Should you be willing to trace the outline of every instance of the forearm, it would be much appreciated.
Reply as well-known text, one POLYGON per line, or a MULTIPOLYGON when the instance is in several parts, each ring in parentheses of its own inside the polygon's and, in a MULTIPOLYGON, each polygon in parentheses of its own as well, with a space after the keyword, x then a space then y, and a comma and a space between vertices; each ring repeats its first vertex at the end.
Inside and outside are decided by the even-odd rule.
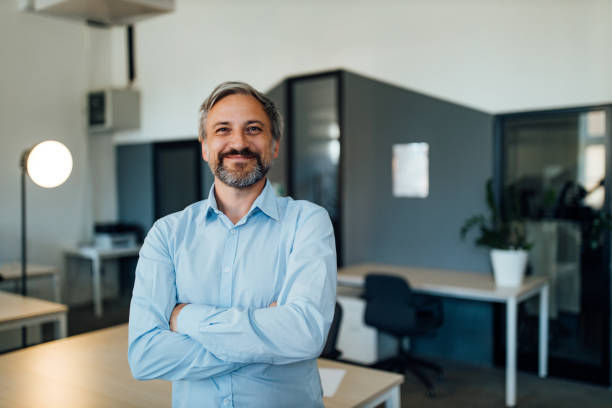
POLYGON ((143 300, 135 296, 132 300, 130 314, 128 360, 134 378, 141 380, 158 379, 171 380, 200 380, 229 373, 241 367, 242 365, 221 360, 207 349, 200 343, 186 335, 171 332, 167 326, 151 324, 151 319, 146 316, 148 312, 139 305, 143 300))
POLYGON ((182 310, 178 320, 178 332, 186 334, 222 360, 235 363, 246 364, 254 363, 285 364, 316 358, 322 349, 329 326, 329 318, 323 315, 314 305, 299 301, 273 308, 255 309, 231 308, 222 309, 204 305, 189 305, 182 310))

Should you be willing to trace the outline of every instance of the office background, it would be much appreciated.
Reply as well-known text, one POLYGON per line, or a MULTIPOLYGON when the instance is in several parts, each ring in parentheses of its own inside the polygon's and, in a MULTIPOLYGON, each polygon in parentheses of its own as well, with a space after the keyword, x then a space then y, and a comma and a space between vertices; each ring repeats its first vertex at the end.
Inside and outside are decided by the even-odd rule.
MULTIPOLYGON (((74 174, 62 188, 43 192, 29 187, 30 254, 33 262, 61 265, 61 248, 91 239, 93 223, 118 219, 115 145, 190 138, 197 134, 197 107, 215 84, 228 79, 244 80, 263 90, 269 90, 290 75, 340 68, 450 102, 481 115, 546 108, 597 104, 612 101, 612 78, 609 74, 612 4, 608 1, 456 1, 365 2, 235 2, 179 0, 175 13, 136 24, 136 86, 142 93, 140 130, 92 137, 85 132, 85 92, 110 85, 121 87, 127 84, 125 34, 123 29, 95 29, 76 22, 19 12, 20 1, 5 1, 0 4, 0 47, 2 54, 0 105, 2 147, 0 151, 0 261, 12 261, 19 255, 19 155, 24 148, 49 137, 68 144, 74 156, 74 174)), ((458 172, 463 162, 443 161, 445 168, 432 163, 432 190, 450 198, 457 191, 481 192, 483 181, 493 173, 492 131, 454 134, 451 122, 438 124, 446 136, 429 142, 451 159, 456 151, 465 152, 471 165, 458 172)), ((398 260, 396 253, 398 243, 418 237, 426 245, 434 240, 435 225, 420 225, 409 216, 422 210, 418 203, 393 199, 395 211, 402 211, 402 225, 389 233, 388 242, 376 251, 382 259, 367 259, 488 272, 487 252, 457 239, 446 257, 415 246, 398 260)), ((460 349, 456 345, 447 349, 452 357, 485 364, 492 362, 491 307, 474 304, 461 306, 461 314, 447 317, 471 347, 460 349), (484 324, 468 328, 460 322, 475 319, 484 324)), ((408 140, 411 128, 390 128, 381 136, 373 126, 371 142, 376 148, 360 154, 373 163, 389 163, 391 143, 408 140)), ((446 233, 455 233, 465 216, 483 209, 484 204, 474 196, 473 202, 455 203, 456 219, 439 218, 446 233)), ((68 303, 87 301, 87 274, 73 274, 66 294, 68 303)), ((365 177, 385 176, 378 167, 354 166, 365 177)), ((432 209, 438 214, 450 214, 442 202, 432 209)), ((364 101, 363 112, 373 109, 364 101)), ((366 210, 355 208, 356 215, 366 210)))

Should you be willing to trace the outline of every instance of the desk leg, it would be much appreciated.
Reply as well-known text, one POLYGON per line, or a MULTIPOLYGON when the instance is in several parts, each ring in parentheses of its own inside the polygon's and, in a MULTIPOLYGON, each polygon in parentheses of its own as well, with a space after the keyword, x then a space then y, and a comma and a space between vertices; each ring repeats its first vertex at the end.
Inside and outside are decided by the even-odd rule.
POLYGON ((60 313, 58 320, 56 324, 56 339, 59 339, 67 337, 67 315, 66 313, 62 313, 61 315, 60 313))
POLYGON ((379 408, 383 403, 385 408, 401 408, 400 393, 400 384, 398 384, 377 397, 361 406, 363 408, 379 408))
POLYGON ((52 278, 53 280, 54 292, 54 296, 55 300, 57 303, 61 303, 61 296, 60 287, 61 283, 59 275, 59 271, 58 273, 54 274, 52 278))
POLYGON ((385 402, 385 408, 399 408, 401 407, 400 398, 400 386, 398 385, 394 387, 390 390, 389 400, 388 398, 385 402))
POLYGON ((510 298, 507 303, 507 312, 506 321, 507 325, 506 354, 506 406, 511 407, 515 406, 516 402, 516 365, 517 361, 516 357, 517 343, 517 302, 516 298, 510 298))
POLYGON ((547 377, 548 349, 548 331, 549 315, 548 317, 549 309, 549 287, 547 283, 543 287, 540 293, 539 318, 539 376, 543 378, 547 377))
POLYGON ((100 261, 99 257, 96 256, 92 258, 92 276, 93 290, 94 312, 96 317, 102 317, 102 305, 101 282, 101 269, 100 261))

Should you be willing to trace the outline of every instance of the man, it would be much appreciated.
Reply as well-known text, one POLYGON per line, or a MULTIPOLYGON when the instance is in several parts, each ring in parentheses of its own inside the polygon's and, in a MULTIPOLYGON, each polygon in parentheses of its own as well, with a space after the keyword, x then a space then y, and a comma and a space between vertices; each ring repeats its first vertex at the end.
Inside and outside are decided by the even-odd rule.
POLYGON ((245 83, 229 82, 218 86, 202 104, 199 135, 203 155, 215 177, 208 199, 189 206, 182 211, 158 220, 149 232, 140 253, 130 311, 128 361, 136 379, 164 379, 173 381, 173 407, 322 407, 322 394, 316 359, 323 347, 333 315, 336 285, 336 259, 334 237, 330 220, 324 209, 309 202, 277 197, 265 176, 274 158, 278 156, 283 122, 273 102, 245 83))

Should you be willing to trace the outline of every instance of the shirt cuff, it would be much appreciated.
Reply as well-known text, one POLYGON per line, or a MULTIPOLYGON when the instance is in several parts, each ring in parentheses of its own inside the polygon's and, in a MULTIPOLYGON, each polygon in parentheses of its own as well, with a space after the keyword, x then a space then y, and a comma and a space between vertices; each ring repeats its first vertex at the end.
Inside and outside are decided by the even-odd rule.
POLYGON ((194 337, 200 333, 200 327, 203 321, 207 319, 216 309, 215 307, 206 305, 189 304, 182 308, 178 316, 177 323, 177 330, 179 333, 194 337))

